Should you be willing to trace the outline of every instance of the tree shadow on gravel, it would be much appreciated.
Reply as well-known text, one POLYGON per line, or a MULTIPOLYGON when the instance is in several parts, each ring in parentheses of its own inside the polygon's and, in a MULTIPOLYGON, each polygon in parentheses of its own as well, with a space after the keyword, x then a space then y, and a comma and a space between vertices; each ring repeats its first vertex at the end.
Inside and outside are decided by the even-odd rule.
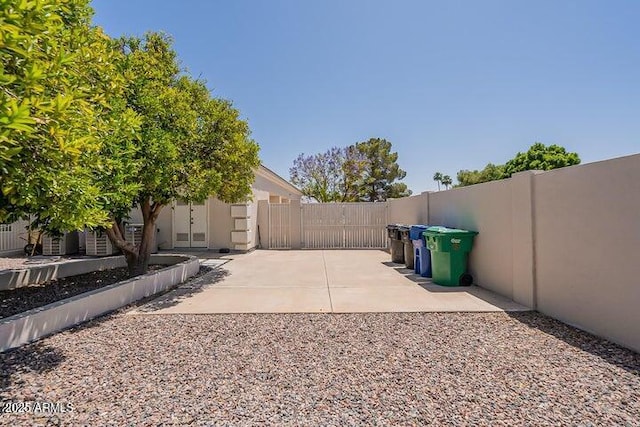
POLYGON ((42 341, 30 344, 0 354, 0 401, 10 400, 14 397, 6 394, 9 387, 15 383, 21 386, 21 380, 15 379, 22 373, 35 373, 39 374, 48 372, 54 369, 62 363, 65 359, 64 353, 58 348, 46 345, 42 341))
POLYGON ((539 330, 545 333, 553 336, 572 346, 596 356, 611 364, 615 365, 627 371, 636 376, 640 376, 640 354, 599 337, 578 329, 538 312, 531 312, 506 312, 510 317, 528 326, 539 330))
POLYGON ((229 271, 221 267, 212 268, 203 266, 198 276, 163 294, 155 295, 145 300, 138 301, 136 312, 149 313, 174 306, 187 299, 222 281, 231 274, 229 271))

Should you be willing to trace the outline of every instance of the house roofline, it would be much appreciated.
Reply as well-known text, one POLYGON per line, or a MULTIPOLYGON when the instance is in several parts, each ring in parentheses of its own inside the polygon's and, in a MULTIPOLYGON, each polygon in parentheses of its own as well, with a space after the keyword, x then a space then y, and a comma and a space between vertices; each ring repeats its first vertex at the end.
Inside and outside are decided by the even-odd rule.
POLYGON ((303 197, 303 193, 296 187, 288 181, 270 169, 265 166, 264 164, 260 164, 257 170, 257 173, 270 180, 285 187, 295 194, 303 197))

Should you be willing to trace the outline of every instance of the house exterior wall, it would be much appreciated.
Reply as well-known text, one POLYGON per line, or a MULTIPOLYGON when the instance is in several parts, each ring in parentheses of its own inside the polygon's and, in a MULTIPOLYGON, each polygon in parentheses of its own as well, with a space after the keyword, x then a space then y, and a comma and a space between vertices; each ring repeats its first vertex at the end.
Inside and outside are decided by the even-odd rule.
MULTIPOLYGON (((167 205, 162 208, 156 222, 156 227, 158 230, 157 240, 159 249, 173 249, 172 234, 173 227, 172 206, 167 205)), ((143 217, 140 208, 136 207, 130 213, 129 223, 134 224, 143 224, 143 217)))
POLYGON ((273 181, 268 179, 264 176, 257 174, 253 187, 254 191, 259 191, 266 192, 273 196, 276 195, 290 200, 301 199, 301 194, 293 192, 288 188, 273 181))
MULTIPOLYGON (((258 233, 258 201, 278 198, 279 202, 300 201, 301 193, 273 172, 261 166, 256 172, 255 180, 252 186, 252 200, 246 203, 248 207, 247 216, 238 217, 232 215, 232 204, 228 204, 212 197, 208 201, 208 238, 207 245, 209 249, 227 248, 241 250, 249 250, 258 246, 260 237, 258 233)), ((168 205, 161 212, 157 223, 159 248, 167 250, 173 248, 173 222, 174 210, 168 205)), ((143 223, 142 216, 139 208, 134 208, 130 214, 130 223, 143 223)), ((261 228, 260 232, 267 232, 261 228)))
POLYGON ((157 235, 158 247, 161 249, 170 249, 173 247, 172 236, 172 218, 173 212, 171 206, 165 206, 161 211, 158 217, 157 221, 158 237, 157 235))
POLYGON ((265 209, 267 210, 266 214, 268 215, 268 201, 270 196, 268 191, 259 190, 254 188, 253 193, 253 198, 250 223, 251 230, 255 231, 252 236, 251 243, 252 248, 258 247, 264 240, 268 227, 268 221, 266 227, 259 222, 259 215, 261 214, 260 210, 265 209), (264 208, 261 207, 260 200, 267 203, 264 208))
POLYGON ((231 215, 231 205, 223 202, 215 198, 209 198, 209 243, 208 248, 213 249, 228 248, 233 249, 233 245, 231 239, 231 232, 235 226, 233 217, 231 215))

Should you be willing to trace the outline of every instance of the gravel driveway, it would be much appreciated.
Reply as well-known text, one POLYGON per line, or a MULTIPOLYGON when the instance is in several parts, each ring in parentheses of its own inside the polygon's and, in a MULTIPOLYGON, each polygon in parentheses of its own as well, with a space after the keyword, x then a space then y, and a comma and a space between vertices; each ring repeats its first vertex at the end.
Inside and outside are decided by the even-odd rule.
POLYGON ((0 423, 6 425, 37 423, 101 425, 156 425, 161 423, 181 425, 449 425, 640 425, 640 356, 535 313, 250 314, 133 316, 119 313, 0 356, 0 387, 2 400, 72 404, 74 411, 50 417, 29 415, 1 414, 0 423))

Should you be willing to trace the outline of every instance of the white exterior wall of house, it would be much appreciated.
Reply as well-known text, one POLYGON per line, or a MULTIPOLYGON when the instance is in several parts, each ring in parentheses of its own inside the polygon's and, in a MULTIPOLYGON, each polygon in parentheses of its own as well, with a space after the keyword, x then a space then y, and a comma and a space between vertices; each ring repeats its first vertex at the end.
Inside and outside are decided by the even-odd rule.
MULTIPOLYGON (((269 201, 273 203, 284 203, 301 199, 302 194, 299 190, 275 173, 261 165, 256 172, 255 180, 252 186, 251 200, 244 204, 227 204, 213 197, 209 198, 206 204, 207 214, 207 238, 206 249, 213 249, 228 248, 234 250, 251 250, 259 245, 260 236, 258 232, 258 202, 262 200, 269 201)), ((158 234, 158 244, 160 249, 168 250, 176 248, 174 232, 174 225, 176 221, 189 221, 189 219, 176 217, 176 209, 172 206, 166 206, 161 212, 157 222, 158 234)), ((141 211, 137 208, 130 213, 130 223, 142 223, 141 211)))

